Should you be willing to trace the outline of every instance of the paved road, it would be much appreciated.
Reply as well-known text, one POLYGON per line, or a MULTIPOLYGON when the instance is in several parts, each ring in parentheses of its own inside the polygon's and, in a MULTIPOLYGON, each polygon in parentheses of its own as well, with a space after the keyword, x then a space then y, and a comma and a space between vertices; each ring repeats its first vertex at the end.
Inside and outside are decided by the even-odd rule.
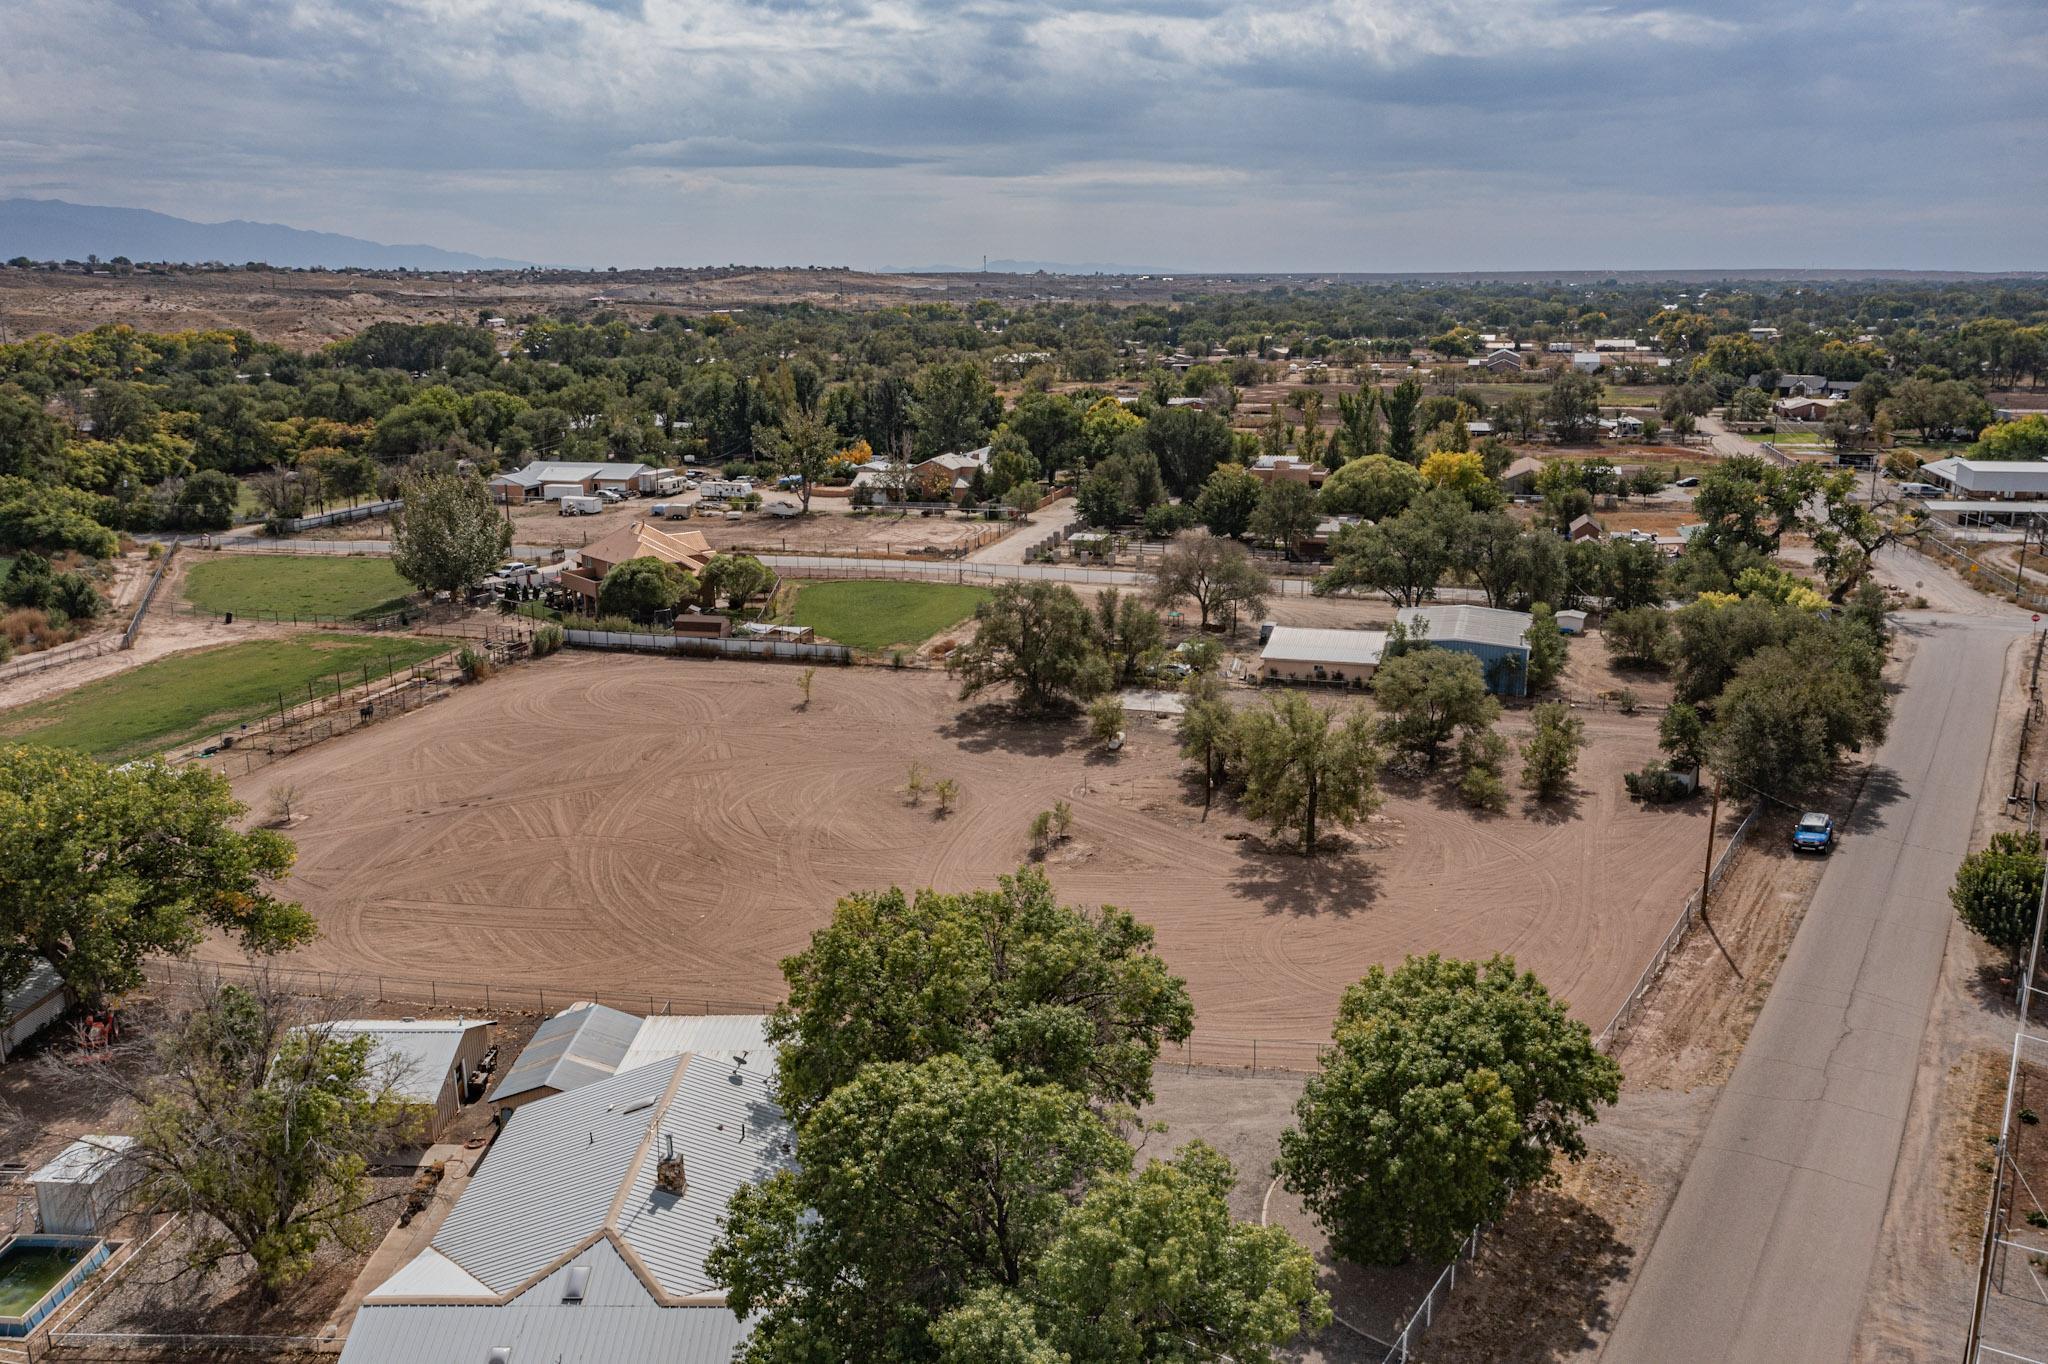
POLYGON ((2005 651, 2029 627, 2025 616, 1918 612, 1904 615, 1901 628, 1916 638, 1889 739, 1877 753, 1872 786, 1830 864, 1604 1354, 1621 1364, 1781 1360, 1824 1364, 1849 1358, 1864 1301, 1912 1094, 1950 916, 1946 891, 1967 845, 1988 757, 2005 651))

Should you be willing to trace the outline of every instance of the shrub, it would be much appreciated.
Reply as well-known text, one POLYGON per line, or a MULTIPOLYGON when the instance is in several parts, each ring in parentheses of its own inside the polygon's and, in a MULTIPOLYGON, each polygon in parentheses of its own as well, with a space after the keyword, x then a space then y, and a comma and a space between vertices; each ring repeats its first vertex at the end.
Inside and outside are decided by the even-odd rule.
POLYGON ((1615 703, 1620 713, 1626 716, 1631 716, 1637 713, 1639 706, 1639 698, 1633 690, 1628 688, 1622 688, 1615 695, 1615 703))
POLYGON ((1475 766, 1467 768, 1459 779, 1458 789, 1460 797, 1470 807, 1496 812, 1505 808, 1508 798, 1508 788, 1498 772, 1475 766))
POLYGON ((1677 800, 1688 793, 1689 787, 1685 779, 1672 771, 1661 761, 1652 761, 1638 771, 1624 773, 1624 784, 1629 795, 1649 803, 1666 803, 1677 800))
POLYGON ((952 778, 942 778, 934 784, 932 788, 937 802, 937 812, 942 815, 950 812, 956 802, 959 790, 958 785, 952 778))
POLYGON ((457 665, 465 680, 473 683, 483 681, 493 676, 496 670, 495 665, 488 655, 464 644, 457 654, 457 665))
POLYGON ((920 803, 928 784, 925 771, 920 763, 913 762, 909 767, 905 790, 911 804, 915 805, 920 803))
POLYGON ((1993 945, 2017 951, 2030 940, 2041 891, 2044 861, 2039 839, 2016 831, 1994 834, 1986 848, 1965 857, 1959 866, 1951 892, 1951 901, 1964 924, 1993 945))
POLYGON ((1034 816, 1029 827, 1031 843, 1033 850, 1041 853, 1050 845, 1053 819, 1051 811, 1041 811, 1034 816))
POLYGON ((531 647, 533 656, 537 658, 548 656, 560 650, 565 642, 565 632, 561 626, 550 623, 539 627, 532 636, 531 647))
POLYGON ((1089 733, 1099 743, 1107 744, 1125 729, 1125 710, 1120 698, 1105 695, 1091 702, 1088 708, 1089 733))
POLYGON ((1074 814, 1070 805, 1067 801, 1057 801, 1051 811, 1052 827, 1055 838, 1062 841, 1070 836, 1074 814))

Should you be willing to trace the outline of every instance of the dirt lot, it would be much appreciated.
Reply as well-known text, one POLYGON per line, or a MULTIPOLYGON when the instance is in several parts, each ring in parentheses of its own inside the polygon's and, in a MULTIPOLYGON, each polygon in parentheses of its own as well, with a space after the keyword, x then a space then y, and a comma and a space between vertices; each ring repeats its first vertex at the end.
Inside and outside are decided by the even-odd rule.
POLYGON ((1065 896, 1121 904, 1157 926, 1165 959, 1191 980, 1206 1036, 1299 1040, 1307 1062, 1341 992, 1367 966, 1418 951, 1513 952, 1598 1027, 1618 1004, 1686 891, 1700 821, 1696 812, 1639 810, 1623 797, 1619 773, 1652 751, 1653 720, 1594 714, 1578 799, 1561 809, 1476 819, 1434 786, 1396 790, 1377 819, 1307 866, 1225 810, 1203 825, 1164 724, 1137 725, 1125 754, 1106 760, 1082 742, 1078 724, 1016 725, 956 702, 943 676, 860 671, 821 674, 809 713, 799 713, 794 673, 770 666, 574 655, 534 664, 419 714, 304 753, 241 781, 237 794, 257 804, 281 781, 306 793, 293 892, 320 916, 326 936, 295 963, 407 976, 561 984, 765 1000, 779 995, 778 959, 801 947, 841 892, 886 885, 984 886, 1025 859, 1029 817, 1063 798, 1076 807, 1078 836, 1050 868, 1065 896), (901 794, 910 762, 961 785, 959 809, 945 817, 901 794))

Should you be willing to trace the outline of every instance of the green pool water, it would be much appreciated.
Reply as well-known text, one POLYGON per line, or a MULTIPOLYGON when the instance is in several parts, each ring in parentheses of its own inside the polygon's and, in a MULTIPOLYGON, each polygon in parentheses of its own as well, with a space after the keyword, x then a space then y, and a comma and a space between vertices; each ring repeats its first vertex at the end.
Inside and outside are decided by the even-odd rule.
POLYGON ((0 1255, 0 1317, 21 1317, 31 1311, 47 1292, 64 1278, 86 1253, 89 1247, 71 1246, 16 1246, 0 1255))

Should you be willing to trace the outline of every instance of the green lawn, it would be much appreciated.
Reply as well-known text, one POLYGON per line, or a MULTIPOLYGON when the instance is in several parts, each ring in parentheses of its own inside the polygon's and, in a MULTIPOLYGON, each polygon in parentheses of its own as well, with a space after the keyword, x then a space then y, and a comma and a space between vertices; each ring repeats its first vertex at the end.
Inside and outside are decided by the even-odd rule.
POLYGON ((123 760, 159 751, 234 725, 277 707, 281 694, 287 704, 308 699, 308 688, 333 690, 337 673, 348 673, 359 682, 366 664, 374 675, 445 652, 446 642, 399 637, 304 635, 285 639, 254 641, 170 656, 49 699, 0 713, 0 737, 83 751, 106 760, 123 760))
POLYGON ((895 646, 913 646, 969 616, 990 594, 986 589, 957 585, 876 580, 868 581, 833 581, 804 584, 799 591, 791 615, 792 623, 811 626, 819 636, 859 649, 873 651, 895 646))
POLYGON ((185 598, 206 612, 268 613, 289 618, 318 616, 358 618, 387 614, 403 607, 412 588, 384 558, 247 555, 206 558, 192 567, 186 578, 185 598))

